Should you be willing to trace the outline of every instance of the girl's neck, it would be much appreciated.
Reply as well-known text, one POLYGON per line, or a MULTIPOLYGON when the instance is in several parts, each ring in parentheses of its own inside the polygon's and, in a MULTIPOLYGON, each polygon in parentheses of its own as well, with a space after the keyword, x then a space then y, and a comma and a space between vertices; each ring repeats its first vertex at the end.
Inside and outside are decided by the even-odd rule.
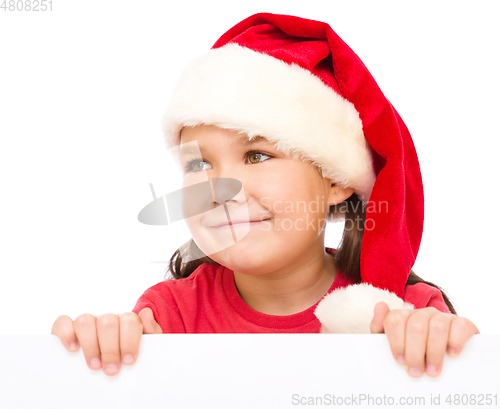
POLYGON ((337 273, 337 266, 333 256, 325 251, 323 246, 321 252, 308 253, 301 259, 296 260, 291 267, 265 275, 252 275, 233 272, 236 286, 241 297, 250 307, 257 311, 271 315, 291 315, 305 310, 319 301, 326 293, 333 283, 337 273), (309 254, 318 254, 312 259, 309 254))

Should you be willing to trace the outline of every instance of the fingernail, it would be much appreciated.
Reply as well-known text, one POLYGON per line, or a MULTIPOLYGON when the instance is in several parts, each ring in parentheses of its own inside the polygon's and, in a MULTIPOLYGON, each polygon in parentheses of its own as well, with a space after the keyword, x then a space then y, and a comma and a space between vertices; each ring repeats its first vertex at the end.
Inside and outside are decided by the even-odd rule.
POLYGON ((134 361, 134 357, 132 355, 128 354, 124 356, 123 356, 122 360, 124 364, 132 364, 134 361))
POLYGON ((457 351, 456 350, 452 348, 448 348, 448 354, 452 356, 453 356, 457 355, 457 351))
POLYGON ((76 349, 77 345, 78 344, 74 341, 70 343, 69 348, 72 350, 76 349))
POLYGON ((426 368, 426 372, 431 374, 435 374, 437 371, 437 367, 436 367, 432 365, 427 365, 426 368))
POLYGON ((107 364, 105 368, 105 372, 110 375, 112 375, 118 372, 118 366, 115 364, 107 364))
POLYGON ((400 355, 396 357, 396 361, 400 364, 404 364, 404 356, 402 355, 400 355))
POLYGON ((100 368, 101 364, 101 362, 100 358, 96 357, 90 360, 90 364, 91 368, 97 369, 100 368))
POLYGON ((419 376, 421 374, 421 370, 419 368, 411 367, 409 370, 409 374, 413 376, 419 376))

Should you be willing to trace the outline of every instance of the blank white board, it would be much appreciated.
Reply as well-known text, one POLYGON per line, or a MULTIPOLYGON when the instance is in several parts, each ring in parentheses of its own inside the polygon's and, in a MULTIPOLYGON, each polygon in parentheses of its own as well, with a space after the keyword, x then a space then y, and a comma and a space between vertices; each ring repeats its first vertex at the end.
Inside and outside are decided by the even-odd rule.
POLYGON ((250 408, 293 408, 305 406, 378 407, 398 406, 445 407, 500 406, 500 372, 499 335, 476 335, 471 338, 458 358, 445 357, 443 372, 438 378, 427 377, 413 378, 393 361, 386 335, 296 334, 166 334, 143 336, 138 360, 133 366, 123 366, 118 376, 108 377, 101 370, 93 371, 86 366, 81 349, 75 353, 67 352, 55 335, 0 335, 1 384, 0 407, 6 409, 29 408, 46 409, 73 408, 250 408))

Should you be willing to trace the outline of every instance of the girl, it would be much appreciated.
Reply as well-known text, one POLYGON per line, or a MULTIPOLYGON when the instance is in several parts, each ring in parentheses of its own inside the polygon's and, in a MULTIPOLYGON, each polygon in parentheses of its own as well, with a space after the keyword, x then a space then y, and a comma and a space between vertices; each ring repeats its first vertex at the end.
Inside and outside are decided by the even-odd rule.
POLYGON ((423 192, 418 159, 407 127, 357 56, 325 23, 289 16, 260 13, 241 21, 218 40, 206 55, 194 61, 185 68, 163 120, 166 145, 175 150, 183 171, 183 213, 193 238, 173 255, 169 269, 173 279, 156 284, 144 293, 131 313, 95 317, 85 314, 73 321, 67 316, 58 317, 52 329, 69 351, 76 351, 81 344, 88 366, 114 376, 122 364, 132 364, 136 360, 141 334, 183 332, 191 333, 302 332, 386 333, 396 362, 404 365, 411 376, 440 375, 445 350, 452 356, 458 355, 469 337, 480 332, 470 320, 457 317, 454 308, 440 288, 421 279, 411 271, 420 245, 423 225, 423 192), (345 219, 344 236, 339 249, 324 248, 325 222, 345 219))

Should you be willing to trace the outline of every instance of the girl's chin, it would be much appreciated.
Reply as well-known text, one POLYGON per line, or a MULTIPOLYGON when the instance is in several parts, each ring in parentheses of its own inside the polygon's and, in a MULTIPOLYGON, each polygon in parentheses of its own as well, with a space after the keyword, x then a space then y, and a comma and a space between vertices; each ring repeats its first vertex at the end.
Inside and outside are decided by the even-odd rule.
POLYGON ((238 243, 227 248, 212 254, 210 257, 219 263, 229 268, 232 266, 243 266, 249 262, 252 264, 256 261, 257 255, 252 253, 251 249, 247 248, 238 243))
POLYGON ((265 252, 271 244, 270 241, 271 237, 268 233, 267 237, 258 237, 251 231, 247 234, 242 235, 237 232, 234 236, 231 231, 220 232, 207 234, 203 231, 202 234, 193 234, 196 242, 200 248, 205 254, 219 258, 236 257, 234 256, 244 254, 253 255, 256 251, 261 252, 265 252))
POLYGON ((256 275, 258 271, 268 271, 272 263, 276 261, 275 253, 271 251, 266 251, 265 246, 254 246, 235 245, 230 248, 226 249, 209 257, 230 270, 249 275, 256 275))

